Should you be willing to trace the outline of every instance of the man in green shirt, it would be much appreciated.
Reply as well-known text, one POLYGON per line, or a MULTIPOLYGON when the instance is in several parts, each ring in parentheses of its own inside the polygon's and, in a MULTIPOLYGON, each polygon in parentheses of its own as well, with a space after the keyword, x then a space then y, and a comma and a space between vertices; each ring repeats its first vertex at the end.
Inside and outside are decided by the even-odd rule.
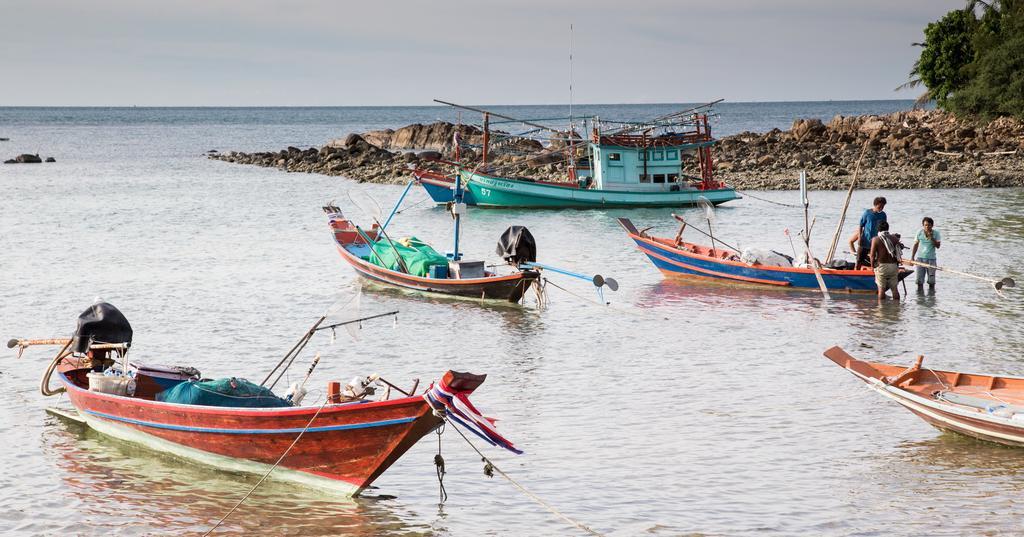
MULTIPOLYGON (((912 250, 912 259, 929 265, 936 266, 937 260, 936 250, 941 246, 941 234, 934 226, 934 220, 929 217, 924 217, 922 221, 922 229, 918 231, 912 250)), ((929 290, 934 290, 936 269, 918 265, 915 270, 916 274, 916 283, 919 290, 923 288, 926 273, 929 290)))

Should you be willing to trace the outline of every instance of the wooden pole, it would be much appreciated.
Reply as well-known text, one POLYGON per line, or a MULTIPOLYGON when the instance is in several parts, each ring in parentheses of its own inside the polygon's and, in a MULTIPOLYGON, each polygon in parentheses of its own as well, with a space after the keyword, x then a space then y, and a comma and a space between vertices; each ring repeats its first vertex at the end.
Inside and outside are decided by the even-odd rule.
POLYGON ((867 141, 865 142, 855 168, 854 174, 850 184, 838 224, 825 260, 826 265, 833 260, 841 234, 849 204, 858 179, 860 165, 868 147, 867 141))
POLYGON ((482 162, 481 166, 482 170, 486 172, 487 168, 489 137, 489 118, 490 114, 488 112, 484 112, 483 117, 483 128, 482 151, 482 162))

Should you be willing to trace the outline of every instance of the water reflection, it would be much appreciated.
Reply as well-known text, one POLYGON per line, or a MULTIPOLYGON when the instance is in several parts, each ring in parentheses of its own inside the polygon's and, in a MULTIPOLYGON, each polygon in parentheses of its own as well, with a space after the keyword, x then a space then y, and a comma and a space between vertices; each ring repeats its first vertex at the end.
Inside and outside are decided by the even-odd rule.
MULTIPOLYGON (((227 512, 258 480, 258 476, 228 472, 164 454, 108 437, 76 423, 51 417, 44 430, 44 452, 57 466, 67 493, 80 503, 94 530, 140 533, 156 530, 162 533, 203 533, 227 512)), ((404 511, 400 503, 386 496, 351 499, 324 495, 303 487, 268 480, 262 484, 221 527, 224 534, 245 534, 271 532, 280 535, 408 536, 434 534, 428 523, 417 523, 415 515, 404 511)))

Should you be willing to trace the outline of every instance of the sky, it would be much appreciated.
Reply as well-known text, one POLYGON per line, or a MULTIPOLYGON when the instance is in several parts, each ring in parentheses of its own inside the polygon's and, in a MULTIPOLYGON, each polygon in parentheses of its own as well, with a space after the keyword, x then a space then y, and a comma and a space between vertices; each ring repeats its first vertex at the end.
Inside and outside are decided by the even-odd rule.
POLYGON ((477 104, 564 104, 571 98, 574 103, 659 103, 704 102, 720 98, 735 102, 916 98, 917 91, 893 91, 906 80, 927 23, 966 3, 962 0, 722 0, 546 1, 433 0, 429 1, 259 0, 90 1, 0 0, 0 106, 311 106, 430 105, 433 98, 477 104))

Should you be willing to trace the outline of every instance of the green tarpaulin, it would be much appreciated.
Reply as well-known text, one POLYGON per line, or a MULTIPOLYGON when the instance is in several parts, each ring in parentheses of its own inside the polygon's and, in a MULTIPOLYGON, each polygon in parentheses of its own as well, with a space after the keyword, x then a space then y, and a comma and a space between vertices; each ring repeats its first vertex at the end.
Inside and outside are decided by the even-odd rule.
POLYGON ((396 259, 396 249, 407 267, 409 274, 426 278, 432 265, 448 265, 448 259, 427 244, 414 237, 409 237, 395 240, 391 244, 385 239, 378 240, 372 247, 377 255, 371 255, 363 258, 372 263, 396 271, 402 271, 396 259))
POLYGON ((275 395, 268 389, 244 379, 238 378, 223 378, 221 379, 183 382, 172 388, 157 394, 156 399, 163 402, 183 404, 228 407, 247 407, 254 408, 291 406, 290 402, 275 395))

